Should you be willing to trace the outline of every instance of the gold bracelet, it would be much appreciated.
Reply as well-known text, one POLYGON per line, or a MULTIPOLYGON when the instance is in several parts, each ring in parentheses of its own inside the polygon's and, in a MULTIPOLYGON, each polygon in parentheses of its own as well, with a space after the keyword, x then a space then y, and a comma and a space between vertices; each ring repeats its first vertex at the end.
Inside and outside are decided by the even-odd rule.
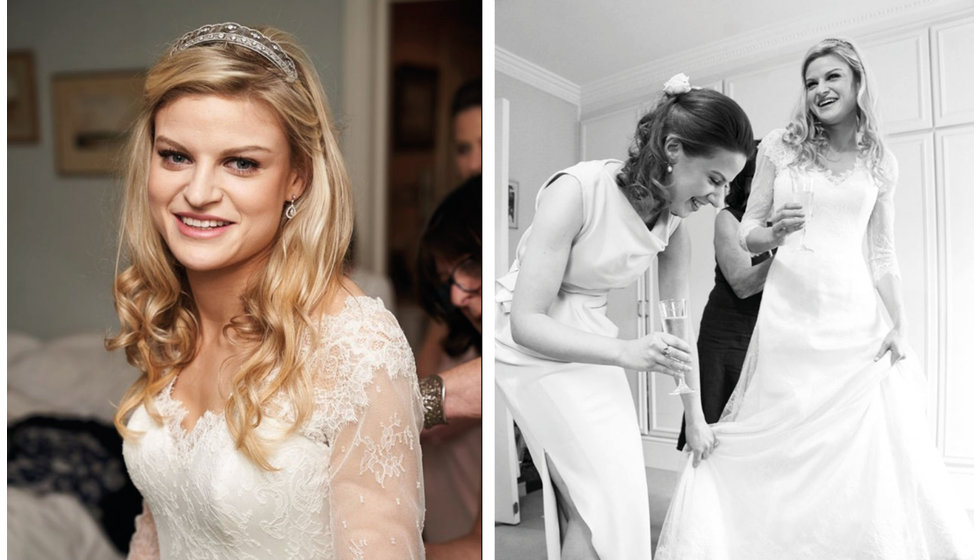
POLYGON ((431 375, 421 379, 419 383, 424 409, 424 427, 427 428, 442 424, 447 424, 448 422, 445 416, 443 405, 445 398, 445 388, 442 377, 438 375, 431 375))

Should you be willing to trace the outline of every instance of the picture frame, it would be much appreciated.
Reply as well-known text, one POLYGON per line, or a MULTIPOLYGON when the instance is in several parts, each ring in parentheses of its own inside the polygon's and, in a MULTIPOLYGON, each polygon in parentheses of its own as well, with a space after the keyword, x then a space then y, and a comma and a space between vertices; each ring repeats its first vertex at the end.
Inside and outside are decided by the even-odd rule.
POLYGON ((37 94, 33 53, 29 51, 8 51, 7 90, 8 94, 7 127, 8 143, 36 143, 39 139, 39 127, 37 94))
POLYGON ((508 183, 508 194, 507 202, 508 222, 509 229, 518 229, 518 199, 519 185, 518 181, 510 180, 508 183))
POLYGON ((142 91, 144 75, 142 71, 107 72, 55 75, 52 80, 57 171, 64 175, 98 175, 111 174, 118 168, 120 152, 125 142, 128 131, 136 116, 142 91))
POLYGON ((435 144, 437 114, 438 74, 437 69, 407 65, 397 67, 394 72, 392 103, 393 146, 395 151, 418 150, 432 149, 435 144))

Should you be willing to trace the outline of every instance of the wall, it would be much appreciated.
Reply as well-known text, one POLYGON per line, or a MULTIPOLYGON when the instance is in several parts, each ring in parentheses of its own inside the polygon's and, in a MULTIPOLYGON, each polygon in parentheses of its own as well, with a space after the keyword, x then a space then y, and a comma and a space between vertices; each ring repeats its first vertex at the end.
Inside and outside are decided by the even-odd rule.
POLYGON ((518 229, 509 231, 508 262, 513 262, 518 241, 531 222, 536 194, 543 182, 553 173, 578 162, 579 156, 578 107, 568 102, 502 73, 496 71, 496 97, 508 99, 510 103, 510 161, 508 178, 519 182, 518 211, 518 229))
POLYGON ((63 177, 55 172, 51 91, 51 77, 55 73, 148 68, 177 36, 201 25, 232 20, 247 25, 274 25, 295 35, 313 58, 338 120, 344 125, 340 78, 343 69, 343 0, 324 0, 313 3, 297 0, 275 2, 219 0, 205 3, 177 0, 159 3, 146 1, 108 0, 81 3, 52 0, 13 0, 7 4, 7 48, 34 51, 41 140, 36 144, 7 146, 8 328, 45 338, 86 330, 111 330, 117 323, 112 304, 111 291, 115 257, 118 182, 112 177, 63 177))

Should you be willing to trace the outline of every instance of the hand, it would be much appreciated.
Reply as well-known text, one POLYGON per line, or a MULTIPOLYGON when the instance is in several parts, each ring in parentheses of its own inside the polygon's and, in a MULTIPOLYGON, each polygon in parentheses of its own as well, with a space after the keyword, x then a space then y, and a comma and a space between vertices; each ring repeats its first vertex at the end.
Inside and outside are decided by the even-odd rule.
POLYGON ((775 245, 781 246, 788 235, 797 231, 803 228, 805 224, 805 215, 802 209, 802 205, 798 203, 787 203, 780 207, 775 213, 772 220, 773 224, 770 229, 775 245))
POLYGON ((901 332, 897 329, 892 329, 886 336, 879 349, 874 359, 877 363, 886 353, 891 352, 891 365, 906 358, 906 345, 901 332))
POLYGON ((624 341, 624 348, 619 365, 627 369, 639 371, 649 371, 666 374, 676 378, 680 377, 691 370, 690 346, 682 339, 664 332, 655 332, 641 338, 633 340, 624 341))
POLYGON ((713 431, 705 421, 687 423, 685 432, 687 443, 684 450, 692 452, 693 458, 693 467, 697 468, 701 461, 706 460, 719 443, 713 431))

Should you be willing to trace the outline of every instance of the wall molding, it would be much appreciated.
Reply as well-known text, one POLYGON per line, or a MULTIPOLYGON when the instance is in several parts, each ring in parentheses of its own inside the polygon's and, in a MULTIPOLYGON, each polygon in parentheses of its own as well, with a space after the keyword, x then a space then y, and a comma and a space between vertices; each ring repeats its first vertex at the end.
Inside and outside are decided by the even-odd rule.
POLYGON ((581 108, 583 116, 651 97, 651 92, 660 91, 660 83, 675 73, 683 71, 699 82, 711 81, 724 74, 731 74, 741 68, 783 60, 795 60, 803 50, 819 39, 831 34, 841 35, 873 41, 908 30, 973 15, 973 2, 960 0, 916 0, 902 5, 856 14, 843 18, 828 15, 822 18, 809 17, 787 22, 780 22, 757 30, 657 59, 598 80, 581 84, 581 108))
POLYGON ((581 107, 581 90, 580 86, 561 76, 529 61, 501 47, 495 46, 495 70, 575 105, 577 107, 581 107))

